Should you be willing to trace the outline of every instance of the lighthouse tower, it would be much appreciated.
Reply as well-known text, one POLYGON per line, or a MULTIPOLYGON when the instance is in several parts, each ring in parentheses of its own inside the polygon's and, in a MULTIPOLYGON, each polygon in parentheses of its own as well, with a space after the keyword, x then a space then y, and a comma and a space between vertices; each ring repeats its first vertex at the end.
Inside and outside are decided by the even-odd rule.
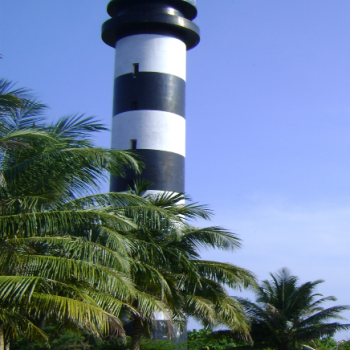
MULTIPOLYGON (((141 177, 151 183, 149 193, 170 192, 184 192, 185 140, 186 123, 185 118, 186 56, 186 52, 197 45, 200 39, 198 26, 191 21, 197 16, 195 0, 113 0, 108 4, 107 11, 111 18, 102 25, 102 38, 105 43, 115 49, 114 97, 113 106, 112 139, 112 148, 119 150, 136 150, 145 166, 141 177)), ((135 175, 131 170, 125 178, 112 178, 111 183, 111 191, 119 192, 124 191, 133 183, 135 175)))

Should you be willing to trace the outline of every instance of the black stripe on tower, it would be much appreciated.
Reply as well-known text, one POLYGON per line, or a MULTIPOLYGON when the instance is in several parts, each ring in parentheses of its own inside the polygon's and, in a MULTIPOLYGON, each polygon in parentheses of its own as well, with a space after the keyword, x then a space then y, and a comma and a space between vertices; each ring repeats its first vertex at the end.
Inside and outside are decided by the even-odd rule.
POLYGON ((144 0, 111 0, 107 7, 107 11, 110 16, 113 17, 122 13, 128 12, 148 12, 150 11, 158 13, 165 13, 173 15, 176 14, 184 17, 192 21, 197 15, 197 9, 195 5, 195 1, 191 0, 158 0, 151 2, 147 2, 144 0), (136 4, 137 6, 136 11, 135 10, 136 4))
MULTIPOLYGON (((142 149, 135 151, 147 166, 142 173, 142 179, 150 182, 149 190, 176 192, 184 192, 184 176, 185 160, 183 156, 175 153, 156 150, 142 149)), ((111 178, 110 189, 113 192, 121 192, 127 190, 128 186, 132 187, 134 179, 138 177, 133 170, 128 170, 125 178, 111 178)))
POLYGON ((122 75, 116 78, 114 84, 114 103, 113 114, 114 116, 121 113, 133 110, 156 110, 169 112, 185 117, 185 90, 186 84, 184 80, 174 75, 154 72, 139 72, 136 74, 128 74, 122 75))

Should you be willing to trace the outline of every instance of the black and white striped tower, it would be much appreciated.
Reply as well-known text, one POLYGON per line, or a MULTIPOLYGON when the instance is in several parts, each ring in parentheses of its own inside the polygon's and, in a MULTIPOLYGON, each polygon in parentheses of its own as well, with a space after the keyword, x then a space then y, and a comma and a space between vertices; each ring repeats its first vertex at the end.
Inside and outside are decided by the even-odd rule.
MULTIPOLYGON (((115 66, 112 135, 112 148, 117 150, 136 149, 145 165, 142 177, 152 183, 148 192, 184 192, 185 138, 186 123, 185 118, 186 56, 186 51, 196 46, 200 41, 199 28, 192 21, 197 15, 195 0, 111 0, 107 7, 107 11, 111 18, 102 25, 102 38, 104 42, 115 49, 115 66)), ((133 182, 135 176, 131 171, 126 178, 111 179, 111 191, 122 192, 133 182)))

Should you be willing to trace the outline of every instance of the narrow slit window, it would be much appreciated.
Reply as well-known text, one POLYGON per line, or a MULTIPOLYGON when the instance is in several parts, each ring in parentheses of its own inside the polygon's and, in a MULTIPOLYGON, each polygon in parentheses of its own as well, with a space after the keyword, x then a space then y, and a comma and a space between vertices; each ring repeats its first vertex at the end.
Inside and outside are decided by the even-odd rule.
POLYGON ((138 102, 134 100, 135 101, 131 101, 131 110, 137 110, 138 108, 138 102))
POLYGON ((138 72, 139 74, 139 63, 133 63, 134 70, 134 74, 135 76, 138 72))
POLYGON ((131 139, 131 148, 132 150, 136 150, 137 148, 137 139, 131 139))

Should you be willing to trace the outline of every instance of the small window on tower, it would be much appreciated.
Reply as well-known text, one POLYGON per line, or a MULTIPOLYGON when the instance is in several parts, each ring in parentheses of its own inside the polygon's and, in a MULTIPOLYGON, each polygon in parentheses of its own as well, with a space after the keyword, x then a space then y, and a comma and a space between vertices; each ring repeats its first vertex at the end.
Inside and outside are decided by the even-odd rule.
POLYGON ((131 101, 131 110, 137 110, 138 108, 138 102, 136 101, 131 101))
POLYGON ((137 149, 137 139, 131 139, 131 149, 133 150, 137 149))
POLYGON ((139 71, 139 63, 133 63, 134 71, 134 75, 136 75, 139 71))

